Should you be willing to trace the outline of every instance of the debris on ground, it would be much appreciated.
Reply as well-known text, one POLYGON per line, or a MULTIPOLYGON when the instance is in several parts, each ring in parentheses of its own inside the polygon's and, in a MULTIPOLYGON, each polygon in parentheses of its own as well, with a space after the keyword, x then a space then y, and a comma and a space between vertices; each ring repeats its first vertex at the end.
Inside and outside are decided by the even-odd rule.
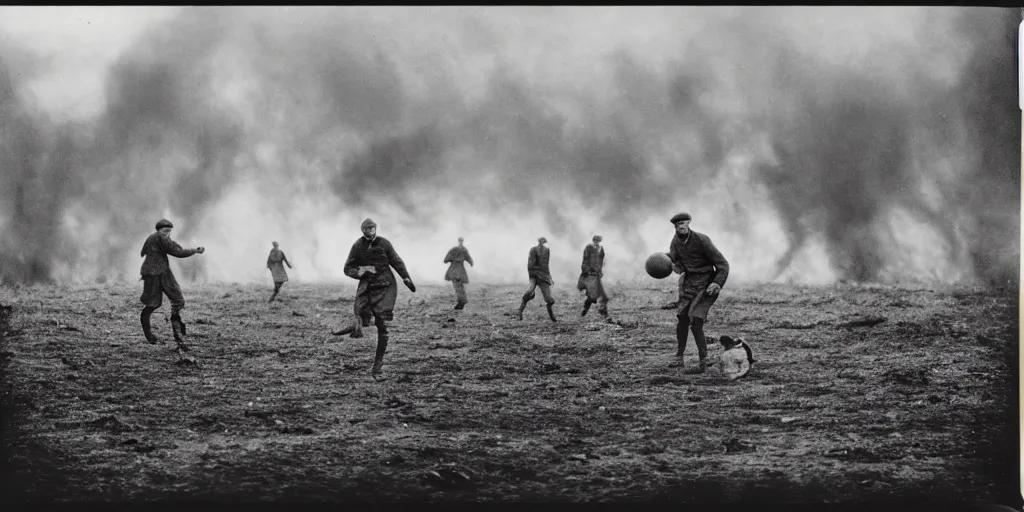
MULTIPOLYGON (((707 336, 713 354, 719 335, 750 337, 766 361, 754 379, 733 383, 666 368, 677 349, 674 312, 658 310, 652 301, 661 295, 622 284, 615 310, 638 326, 593 317, 571 319, 577 305, 561 299, 555 309, 568 320, 553 325, 540 308, 531 308, 523 321, 501 315, 521 302, 519 286, 479 284, 473 310, 448 323, 446 288, 424 285, 416 297, 429 297, 424 308, 397 311, 383 368, 393 376, 386 384, 371 380, 376 334, 372 325, 365 339, 326 345, 325 319, 351 315, 352 294, 331 286, 295 282, 292 303, 268 311, 265 286, 234 287, 198 282, 190 286, 196 325, 213 318, 221 325, 191 347, 200 364, 175 367, 171 348, 147 345, 138 325, 137 288, 112 284, 117 296, 73 286, 22 291, 0 347, 4 392, 21 410, 12 416, 12 430, 26 435, 23 451, 11 457, 12 488, 28 501, 135 500, 150 496, 242 496, 258 501, 352 497, 356 501, 498 501, 505 499, 622 501, 660 494, 683 481, 708 494, 677 494, 689 501, 757 501, 767 493, 781 501, 860 501, 928 492, 940 499, 992 498, 1001 478, 979 464, 1013 458, 1003 447, 1014 434, 1013 382, 1017 320, 1016 296, 986 291, 960 301, 945 291, 736 284, 714 309, 707 336), (832 329, 836 323, 866 318, 864 312, 888 317, 872 327, 832 329), (895 299, 913 303, 914 307, 890 308, 895 299), (91 316, 74 316, 81 307, 97 309, 91 316), (38 480, 57 466, 59 478, 38 480), (90 336, 59 328, 71 324, 90 336)), ((689 367, 697 366, 697 350, 691 336, 684 355, 689 367)), ((173 348, 170 327, 156 329, 173 348)), ((675 281, 659 286, 675 293, 675 281)))
POLYGON ((884 322, 888 319, 881 316, 868 316, 866 317, 860 318, 837 324, 836 324, 835 328, 873 327, 884 322))
POLYGON ((423 479, 427 484, 445 489, 454 489, 472 487, 475 483, 472 472, 465 468, 452 463, 453 464, 445 464, 428 471, 424 474, 423 479))
POLYGON ((750 441, 737 438, 730 438, 722 442, 722 444, 725 448, 725 453, 739 453, 755 451, 757 447, 750 441))
POLYGON ((790 329, 801 330, 812 329, 826 323, 822 321, 808 322, 799 323, 787 320, 772 325, 770 328, 777 329, 790 329))
POLYGON ((919 386, 928 385, 930 381, 929 371, 924 368, 900 368, 888 371, 886 375, 888 380, 901 384, 915 386, 919 386))

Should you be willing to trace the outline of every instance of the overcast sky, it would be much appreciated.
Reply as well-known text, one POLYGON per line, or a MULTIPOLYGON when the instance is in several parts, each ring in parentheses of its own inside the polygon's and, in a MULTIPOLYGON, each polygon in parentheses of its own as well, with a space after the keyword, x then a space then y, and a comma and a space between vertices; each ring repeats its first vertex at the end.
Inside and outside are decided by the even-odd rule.
POLYGON ((167 19, 179 7, 29 6, 0 6, 0 34, 38 53, 50 67, 43 77, 33 84, 33 89, 48 110, 77 117, 96 114, 101 107, 102 85, 108 64, 154 22, 167 19))
MULTIPOLYGON (((161 214, 182 220, 181 237, 211 246, 206 275, 227 280, 262 280, 262 265, 236 265, 241 255, 261 252, 272 237, 293 248, 304 280, 337 275, 349 241, 335 239, 339 223, 355 228, 368 215, 421 255, 442 254, 459 234, 481 254, 479 275, 520 281, 523 253, 543 233, 551 242, 554 265, 567 277, 577 268, 579 247, 600 231, 613 261, 607 275, 633 278, 649 253, 667 247, 667 217, 687 209, 736 261, 735 278, 774 279, 782 261, 790 277, 820 282, 844 275, 871 276, 883 264, 889 273, 954 279, 1017 259, 1016 246, 1005 241, 1019 223, 1019 199, 1005 192, 1005 157, 1014 152, 1004 128, 1005 72, 1014 65, 1006 49, 1008 10, 911 7, 525 7, 0 7, 0 78, 13 85, 8 120, 30 144, 12 141, 5 149, 16 173, 0 178, 0 254, 0 265, 85 275, 136 271, 131 248, 161 214), (110 253, 83 243, 77 253, 59 249, 65 228, 106 240, 110 253), (76 120, 82 136, 65 148, 53 137, 66 120, 76 120), (980 263, 971 243, 990 251, 980 263), (984 214, 991 233, 975 228, 984 214), (504 249, 514 239, 519 252, 504 249)), ((441 276, 431 255, 410 264, 423 275, 441 276)))

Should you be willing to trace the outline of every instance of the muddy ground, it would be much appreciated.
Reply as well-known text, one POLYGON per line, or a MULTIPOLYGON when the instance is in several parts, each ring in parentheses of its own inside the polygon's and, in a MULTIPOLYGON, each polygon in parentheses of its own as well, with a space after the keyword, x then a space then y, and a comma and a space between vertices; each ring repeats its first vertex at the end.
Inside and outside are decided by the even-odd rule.
MULTIPOLYGON (((470 303, 464 311, 452 311, 453 295, 448 286, 422 286, 416 295, 401 289, 382 383, 369 377, 376 337, 374 326, 359 340, 328 333, 350 311, 353 287, 288 283, 278 303, 266 304, 270 286, 186 285, 186 319, 197 365, 178 365, 173 342, 159 347, 145 343, 138 325, 140 285, 2 288, 3 384, 7 496, 36 501, 175 499, 240 500, 675 500, 687 502, 764 501, 836 502, 870 500, 983 501, 1019 505, 1017 405, 1017 290, 851 286, 729 285, 712 311, 707 334, 742 336, 751 343, 757 363, 746 378, 726 383, 712 371, 695 377, 674 366, 674 312, 658 309, 671 298, 672 282, 665 280, 648 286, 610 286, 612 323, 595 314, 579 317, 580 296, 566 285, 556 289, 558 323, 549 322, 538 294, 520 322, 513 317, 523 286, 470 285, 470 303)), ((169 303, 152 316, 157 335, 170 340, 169 303)), ((697 355, 691 339, 686 364, 692 366, 697 355)))

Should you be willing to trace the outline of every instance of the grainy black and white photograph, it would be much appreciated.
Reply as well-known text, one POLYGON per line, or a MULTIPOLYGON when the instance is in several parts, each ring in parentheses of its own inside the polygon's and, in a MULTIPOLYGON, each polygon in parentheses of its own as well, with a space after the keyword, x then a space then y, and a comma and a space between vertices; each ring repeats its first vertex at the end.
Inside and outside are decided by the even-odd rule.
POLYGON ((2 6, 0 10, 0 346, 4 492, 13 502, 576 502, 709 504, 840 503, 963 505, 974 510, 1020 510, 1019 356, 1021 111, 1018 94, 1019 7, 586 6, 2 6))

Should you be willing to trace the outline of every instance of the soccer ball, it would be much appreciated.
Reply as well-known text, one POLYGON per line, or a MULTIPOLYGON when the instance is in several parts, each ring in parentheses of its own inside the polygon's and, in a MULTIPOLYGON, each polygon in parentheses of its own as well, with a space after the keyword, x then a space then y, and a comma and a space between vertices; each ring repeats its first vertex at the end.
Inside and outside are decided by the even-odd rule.
POLYGON ((651 255, 647 258, 645 265, 646 272, 653 278, 660 279, 670 276, 673 270, 671 260, 667 254, 659 252, 651 255))

